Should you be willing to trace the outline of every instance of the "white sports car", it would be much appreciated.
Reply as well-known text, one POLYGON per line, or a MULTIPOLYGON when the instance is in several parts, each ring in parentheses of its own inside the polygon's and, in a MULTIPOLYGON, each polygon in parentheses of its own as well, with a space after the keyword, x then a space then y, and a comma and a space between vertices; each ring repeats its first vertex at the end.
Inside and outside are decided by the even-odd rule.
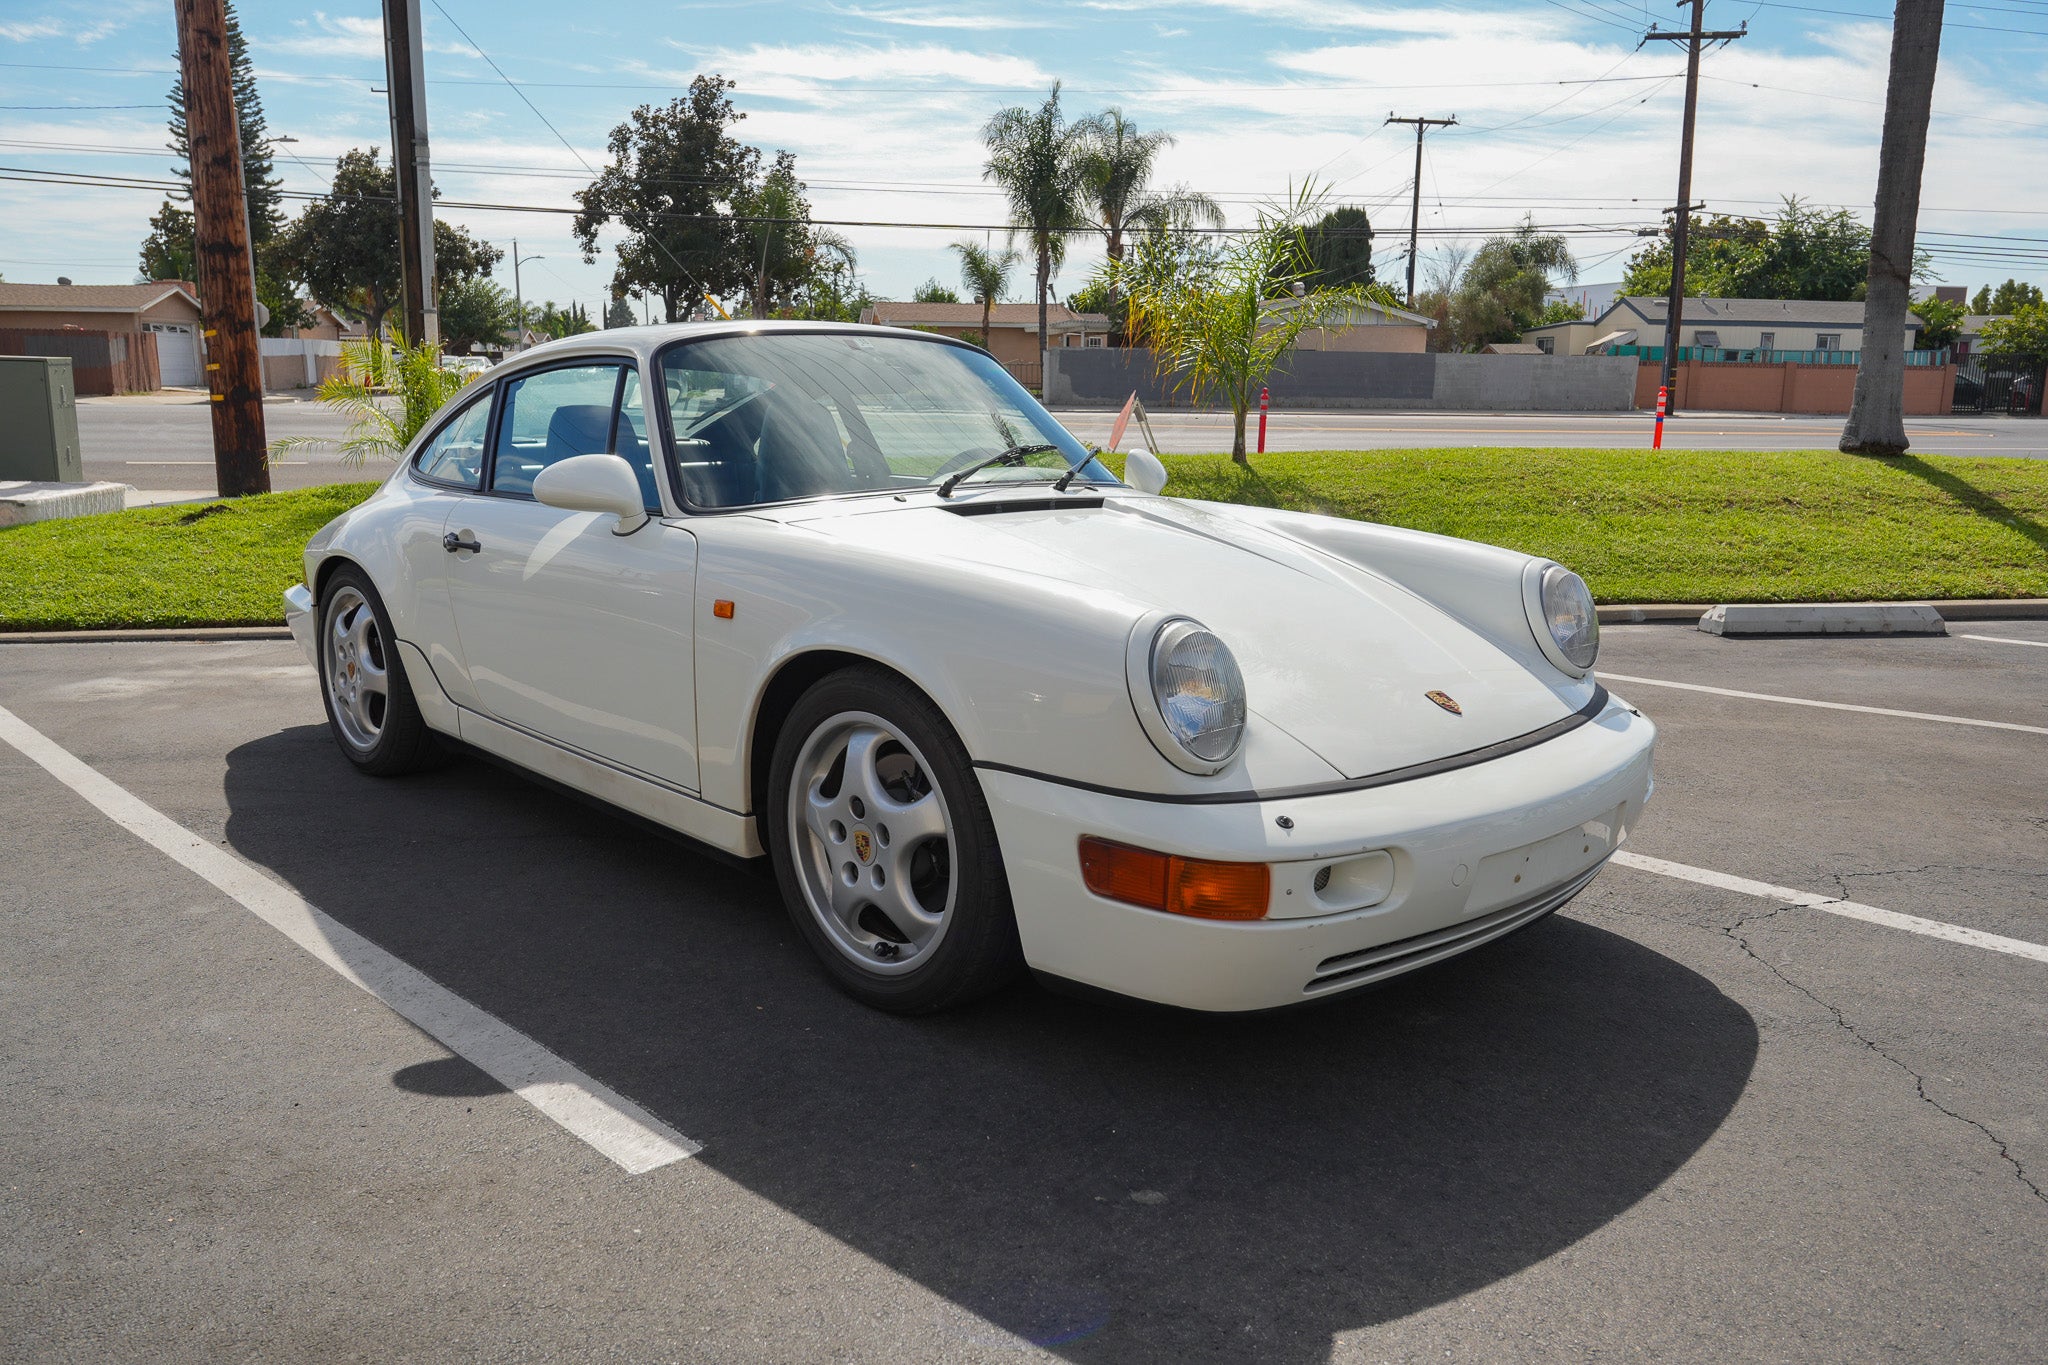
POLYGON ((769 858, 794 922, 838 985, 885 1010, 936 1010, 987 992, 1024 969, 1129 996, 1209 1011, 1249 1011, 1319 999, 1447 958, 1549 915, 1585 887, 1637 820, 1651 789, 1652 724, 1595 681, 1598 623, 1586 585, 1562 566, 1501 549, 1359 522, 1166 498, 1159 462, 1134 452, 1123 484, 982 350, 935 335, 847 325, 742 323, 623 328, 545 345, 495 368, 438 413, 379 492, 314 535, 286 614, 319 673, 336 742, 364 772, 396 775, 470 747, 647 818, 728 855, 769 858))

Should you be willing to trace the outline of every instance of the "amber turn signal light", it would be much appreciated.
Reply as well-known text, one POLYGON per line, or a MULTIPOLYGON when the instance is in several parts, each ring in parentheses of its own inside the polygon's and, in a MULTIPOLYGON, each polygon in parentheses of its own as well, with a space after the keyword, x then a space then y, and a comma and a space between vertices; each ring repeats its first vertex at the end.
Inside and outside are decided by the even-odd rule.
POLYGON ((1079 855, 1085 886, 1098 896, 1169 913, 1218 920, 1257 920, 1266 917, 1270 893, 1270 870, 1265 863, 1216 862, 1160 853, 1085 835, 1079 842, 1079 855))
POLYGON ((713 604, 713 615, 719 619, 733 619, 735 612, 735 605, 733 601, 728 599, 716 599, 713 604))

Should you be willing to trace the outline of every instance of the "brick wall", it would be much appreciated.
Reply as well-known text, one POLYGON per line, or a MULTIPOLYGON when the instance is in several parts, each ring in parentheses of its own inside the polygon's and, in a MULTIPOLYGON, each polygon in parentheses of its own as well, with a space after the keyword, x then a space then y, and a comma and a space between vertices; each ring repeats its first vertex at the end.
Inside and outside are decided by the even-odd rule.
MULTIPOLYGON (((1673 370, 1674 403, 1677 408, 1706 411, 1745 411, 1846 415, 1852 403, 1857 367, 1853 365, 1818 365, 1683 361, 1673 370)), ((1909 416, 1947 415, 1952 402, 1955 368, 1951 366, 1909 366, 1906 371, 1904 411, 1909 416)), ((1661 365, 1647 362, 1638 365, 1635 400, 1639 408, 1654 411, 1661 365)))

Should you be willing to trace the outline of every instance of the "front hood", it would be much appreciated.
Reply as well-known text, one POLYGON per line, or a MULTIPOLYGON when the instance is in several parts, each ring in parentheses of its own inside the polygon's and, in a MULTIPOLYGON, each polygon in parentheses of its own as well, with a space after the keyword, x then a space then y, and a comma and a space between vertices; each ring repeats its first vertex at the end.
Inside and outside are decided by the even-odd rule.
POLYGON ((880 553, 929 560, 935 573, 957 561, 1081 586, 1202 622, 1230 646, 1245 676, 1249 703, 1256 717, 1283 730, 1354 779, 1514 739, 1568 716, 1582 704, 1592 685, 1559 675, 1549 682, 1460 622, 1394 584, 1238 519, 1165 498, 1109 497, 1100 505, 1002 512, 994 494, 970 502, 973 515, 928 504, 791 516, 788 523, 880 553), (1456 700, 1457 715, 1426 697, 1433 690, 1456 700))

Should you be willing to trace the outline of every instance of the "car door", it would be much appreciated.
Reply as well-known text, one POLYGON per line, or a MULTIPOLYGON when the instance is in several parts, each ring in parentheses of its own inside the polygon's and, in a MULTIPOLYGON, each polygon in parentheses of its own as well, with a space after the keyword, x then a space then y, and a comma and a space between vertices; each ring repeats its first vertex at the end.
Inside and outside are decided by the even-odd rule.
POLYGON ((473 502, 482 492, 494 395, 492 385, 478 385, 420 446, 399 489, 406 496, 402 511, 385 522, 393 553, 384 557, 403 577, 402 581, 382 584, 401 640, 417 648, 425 657, 443 691, 459 704, 475 704, 465 680, 446 582, 452 558, 445 545, 446 526, 457 509, 473 502))
POLYGON ((448 525, 458 547, 448 568, 449 593, 467 678, 484 713, 559 744, 694 792, 698 789, 692 647, 697 542, 686 528, 662 522, 638 372, 625 360, 583 359, 502 379, 484 495, 462 501, 448 525), (555 461, 590 453, 618 453, 636 468, 654 520, 624 536, 610 514, 559 510, 532 500, 533 476, 555 461))

